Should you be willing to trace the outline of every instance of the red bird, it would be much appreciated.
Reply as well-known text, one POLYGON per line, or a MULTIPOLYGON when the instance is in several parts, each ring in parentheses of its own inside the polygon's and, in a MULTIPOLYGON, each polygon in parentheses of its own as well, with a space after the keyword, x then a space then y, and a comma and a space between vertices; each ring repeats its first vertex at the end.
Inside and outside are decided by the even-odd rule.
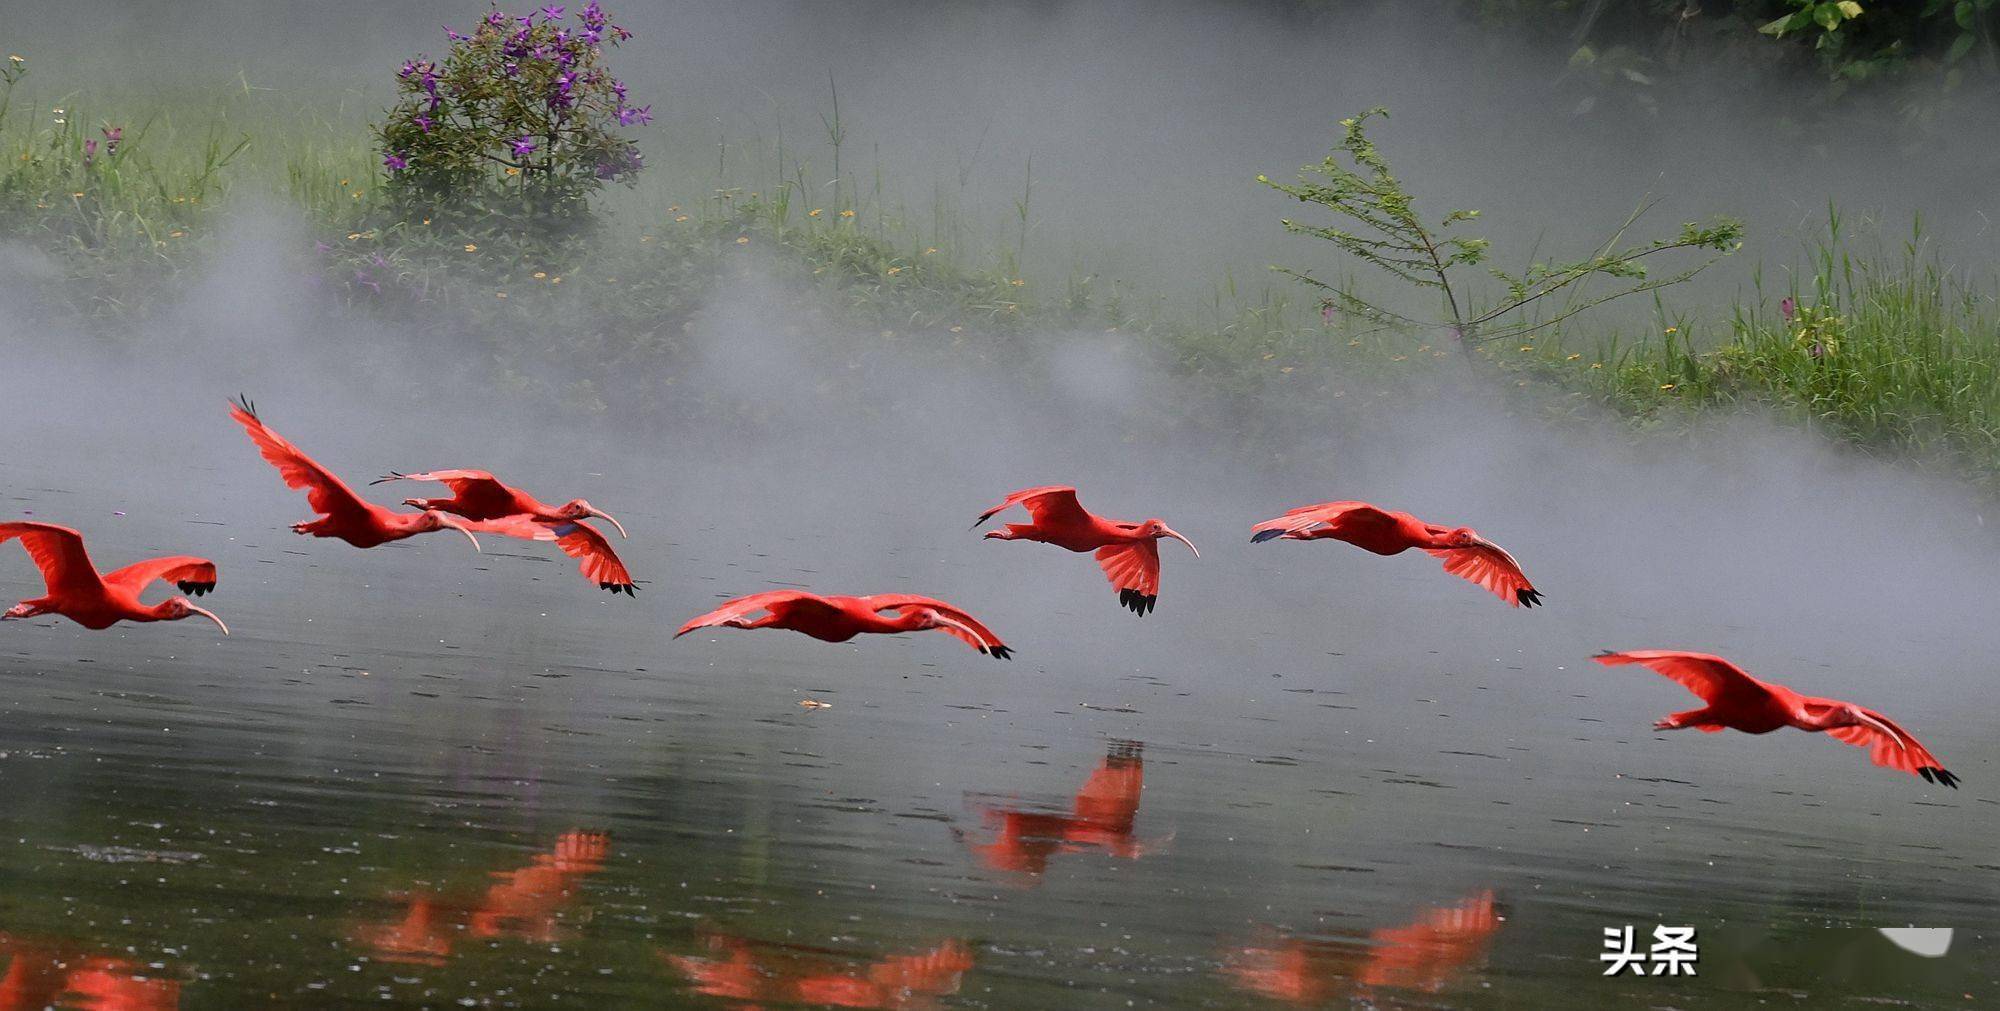
POLYGON ((1639 664, 1675 680, 1708 702, 1704 708, 1675 713, 1655 722, 1654 730, 1693 728, 1712 733, 1727 729, 1760 735, 1788 726, 1810 732, 1823 732, 1844 743, 1870 748, 1872 762, 1956 789, 1959 777, 1947 771, 1923 745, 1883 714, 1843 701, 1802 695, 1785 686, 1760 681, 1725 659, 1707 654, 1666 650, 1599 653, 1594 659, 1604 665, 1639 664))
POLYGON ((886 956, 864 964, 830 949, 758 941, 736 935, 704 931, 700 939, 707 955, 660 954, 696 991, 709 996, 736 1000, 863 1009, 905 1009, 934 1007, 930 998, 956 994, 960 988, 963 974, 975 966, 971 947, 955 938, 918 953, 886 956))
POLYGON ((1402 926, 1372 930, 1366 941, 1285 939, 1273 946, 1246 946, 1231 954, 1223 969, 1239 987, 1268 998, 1304 1005, 1323 1006, 1343 995, 1352 1001, 1372 1004, 1376 987, 1437 993, 1451 986, 1464 969, 1482 957, 1503 921, 1491 891, 1482 891, 1447 907, 1428 907, 1417 920, 1402 926))
POLYGON ((603 534, 582 520, 597 516, 610 522, 623 537, 627 535, 617 519, 580 498, 558 506, 550 506, 518 489, 506 485, 487 472, 472 470, 446 470, 411 474, 393 472, 370 483, 375 484, 399 480, 428 481, 446 484, 454 493, 452 498, 406 498, 404 504, 420 509, 444 511, 468 518, 477 532, 557 543, 567 556, 580 560, 579 572, 602 589, 634 596, 636 588, 629 573, 603 534))
POLYGON ((420 534, 449 528, 463 533, 478 551, 478 542, 464 522, 435 509, 417 513, 396 513, 361 499, 347 484, 266 426, 246 397, 233 404, 232 418, 244 427, 265 460, 278 469, 288 488, 307 490, 310 508, 323 515, 291 525, 295 533, 338 538, 362 549, 420 534))
POLYGON ((119 621, 148 622, 178 620, 198 615, 215 622, 226 636, 229 630, 218 616, 177 595, 152 606, 142 603, 139 596, 156 580, 173 582, 186 593, 201 596, 214 588, 218 579, 216 566, 209 560, 192 556, 169 556, 140 562, 101 576, 87 554, 80 534, 74 530, 42 522, 0 522, 0 543, 18 538, 42 573, 47 592, 43 597, 27 599, 0 614, 0 620, 59 614, 87 628, 99 631, 119 621))
POLYGON ((1112 521, 1088 512, 1079 505, 1074 487, 1048 486, 1014 491, 1000 504, 980 515, 973 525, 975 529, 996 514, 1017 504, 1024 506, 1032 521, 1023 525, 1012 523, 984 535, 988 539, 1041 541, 1077 552, 1092 551, 1113 586, 1119 590, 1120 604, 1142 616, 1155 608, 1160 584, 1160 564, 1156 540, 1170 536, 1188 545, 1198 559, 1200 554, 1191 541, 1155 517, 1139 523, 1112 521))
POLYGON ((906 594, 823 597, 803 590, 775 590, 729 600, 722 607, 692 619, 678 630, 675 639, 703 626, 747 629, 776 628, 794 630, 827 642, 845 642, 862 633, 893 633, 938 629, 969 644, 983 654, 1006 660, 1014 652, 986 627, 964 611, 935 598, 906 594), (761 609, 770 613, 756 620, 748 617, 761 609))
POLYGON ((975 856, 990 869, 1038 876, 1044 873, 1053 855, 1099 848, 1120 858, 1137 859, 1160 848, 1160 843, 1142 842, 1135 836, 1135 823, 1144 786, 1143 743, 1122 741, 1111 743, 1104 758, 1075 795, 1070 813, 1031 810, 1018 806, 986 806, 983 812, 986 823, 996 831, 991 843, 968 843, 975 856))
POLYGON ((1478 584, 1514 606, 1533 606, 1542 603, 1542 594, 1532 586, 1513 556, 1469 527, 1449 528, 1427 523, 1405 512, 1388 512, 1360 501, 1340 501, 1301 507, 1253 526, 1253 544, 1279 538, 1302 540, 1333 538, 1381 555, 1393 555, 1416 547, 1444 560, 1444 571, 1478 584))

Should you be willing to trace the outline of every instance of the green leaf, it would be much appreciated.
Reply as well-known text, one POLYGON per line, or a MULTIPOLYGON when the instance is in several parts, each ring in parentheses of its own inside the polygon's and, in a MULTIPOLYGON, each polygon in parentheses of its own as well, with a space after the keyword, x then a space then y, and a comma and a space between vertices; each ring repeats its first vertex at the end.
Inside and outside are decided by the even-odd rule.
POLYGON ((1832 32, 1837 29, 1842 20, 1840 9, 1836 3, 1823 3, 1815 7, 1813 13, 1814 20, 1826 31, 1832 32))
POLYGON ((1954 9, 1954 16, 1959 26, 1967 32, 1976 31, 1976 7, 1970 0, 1959 0, 1954 9))
POLYGON ((1840 0, 1836 6, 1843 17, 1850 20, 1858 17, 1864 12, 1861 4, 1852 0, 1840 0))
POLYGON ((1975 44, 1976 38, 1972 33, 1960 33, 1955 39, 1947 54, 1947 63, 1956 63, 1967 55, 1975 44))

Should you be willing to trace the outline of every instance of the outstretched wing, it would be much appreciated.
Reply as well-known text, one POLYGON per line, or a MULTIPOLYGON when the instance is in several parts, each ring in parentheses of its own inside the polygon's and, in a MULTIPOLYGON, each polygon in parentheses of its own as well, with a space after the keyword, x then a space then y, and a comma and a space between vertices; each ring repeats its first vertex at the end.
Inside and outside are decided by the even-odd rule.
POLYGON ((368 505, 344 482, 265 425, 255 412, 254 407, 246 398, 232 404, 232 418, 244 427, 266 461, 278 469, 288 488, 307 491, 309 505, 317 512, 333 517, 360 519, 368 513, 368 505))
POLYGON ((552 525, 558 545, 569 557, 579 560, 579 573, 602 589, 631 596, 636 594, 636 587, 628 570, 605 536, 593 527, 579 520, 552 525))
POLYGON ((104 594, 105 584, 87 554, 80 534, 75 530, 41 522, 20 521, 0 523, 0 543, 18 538, 42 574, 49 596, 78 596, 87 598, 104 594))
POLYGON ((1156 540, 1146 539, 1125 544, 1110 545, 1097 550, 1094 555, 1112 585, 1119 590, 1120 603, 1142 617, 1155 608, 1160 585, 1160 565, 1156 540))
POLYGON ((827 607, 820 596, 803 590, 789 589, 766 591, 733 599, 714 610, 691 619, 676 632, 675 639, 697 628, 718 626, 730 621, 748 617, 758 611, 786 605, 816 604, 827 607))
POLYGON ((217 567, 212 561, 194 556, 169 556, 135 563, 105 575, 103 579, 107 585, 120 586, 135 594, 142 593, 153 580, 163 580, 175 584, 182 592, 198 597, 214 590, 218 581, 217 567))
POLYGON ((1279 517, 1253 525, 1253 543, 1279 538, 1306 539, 1317 529, 1336 525, 1369 524, 1395 525, 1396 521, 1392 515, 1368 503, 1356 501, 1336 501, 1294 508, 1279 517))
POLYGON ((1463 548, 1429 549, 1429 553, 1441 559, 1446 572, 1468 580, 1485 588, 1513 606, 1533 607, 1542 602, 1541 594, 1532 585, 1515 559, 1496 544, 1483 540, 1475 546, 1463 548))
POLYGON ((882 594, 863 597, 865 605, 876 611, 899 610, 908 607, 930 608, 965 627, 947 625, 940 630, 971 645, 980 652, 1002 659, 1010 658, 1013 650, 1002 643, 999 637, 981 622, 963 610, 937 599, 914 594, 882 594))
POLYGON ((443 483, 452 490, 454 498, 448 503, 436 503, 438 507, 473 518, 497 518, 518 511, 514 491, 487 472, 474 470, 441 470, 416 473, 391 472, 370 484, 401 480, 443 483))
POLYGON ((1035 525, 1045 527, 1088 522, 1090 516, 1079 504, 1074 487, 1062 486, 1043 486, 1014 491, 998 505, 982 513, 974 523, 975 528, 1000 512, 1017 504, 1023 505, 1035 525))
POLYGON ((1605 665, 1638 664, 1675 680, 1712 705, 1732 699, 1740 699, 1769 693, 1769 687, 1729 661, 1713 655, 1672 650, 1643 650, 1623 652, 1605 652, 1594 657, 1595 661, 1605 665))
MULTIPOLYGON (((1862 713, 1879 723, 1880 727, 1863 724, 1835 727, 1825 731, 1827 735, 1848 744, 1870 749, 1870 758, 1874 764, 1919 776, 1928 782, 1935 782, 1956 789, 1959 777, 1943 768, 1938 760, 1918 741, 1892 720, 1878 712, 1863 708, 1862 713)), ((1807 702, 1808 710, 1825 703, 1807 702)))

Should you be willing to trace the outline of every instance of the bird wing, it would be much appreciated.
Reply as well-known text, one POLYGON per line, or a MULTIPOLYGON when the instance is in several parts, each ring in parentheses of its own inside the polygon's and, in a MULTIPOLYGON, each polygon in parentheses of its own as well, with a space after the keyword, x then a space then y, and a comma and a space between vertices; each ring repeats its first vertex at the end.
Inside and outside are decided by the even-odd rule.
POLYGON ((155 579, 174 583, 182 592, 195 596, 201 596, 214 590, 218 581, 217 567, 211 560, 193 556, 168 556, 135 563, 103 576, 103 580, 107 585, 123 587, 136 595, 143 592, 155 579))
POLYGON ((514 490, 487 472, 461 469, 410 473, 392 472, 373 483, 401 480, 443 483, 452 490, 454 497, 449 504, 440 507, 472 517, 494 518, 517 510, 514 490))
POLYGON ((278 469, 288 488, 307 490, 309 506, 316 511, 331 517, 358 519, 368 514, 369 506, 343 481, 265 425, 247 399, 233 404, 232 418, 244 427, 266 461, 278 469))
POLYGON ((579 561, 579 573, 602 589, 635 596, 636 587, 629 572, 605 536, 593 527, 580 521, 570 521, 552 525, 557 544, 566 555, 579 561))
POLYGON ((1009 494, 1000 504, 982 513, 974 524, 975 528, 1000 512, 1017 504, 1023 505, 1036 525, 1045 527, 1089 521, 1089 515, 1079 504, 1074 487, 1064 486, 1043 486, 1019 490, 1009 494))
POLYGON ((803 590, 789 589, 762 592, 733 599, 714 610, 691 619, 676 632, 675 639, 697 628, 716 626, 731 620, 746 617, 760 610, 770 609, 774 605, 817 605, 823 608, 832 609, 820 596, 803 590))
POLYGON ((81 535, 75 530, 41 522, 18 521, 0 524, 0 543, 17 538, 41 571, 49 596, 101 596, 107 588, 86 552, 81 535))
POLYGON ((1120 592, 1120 604, 1142 616, 1155 608, 1160 584, 1160 566, 1156 540, 1145 539, 1128 543, 1111 545, 1098 549, 1094 556, 1110 581, 1120 592))
MULTIPOLYGON (((1856 724, 1831 728, 1826 731, 1827 735, 1845 743, 1870 749, 1870 758, 1874 764, 1920 776, 1928 782, 1937 782, 1955 789, 1959 777, 1943 768, 1938 760, 1918 741, 1892 720, 1878 712, 1863 708, 1862 713, 1882 726, 1856 724)), ((1830 704, 1810 699, 1806 704, 1809 710, 1830 704)))
POLYGON ((1534 606, 1541 603, 1541 594, 1532 585, 1513 556, 1496 544, 1482 540, 1474 547, 1442 549, 1427 549, 1430 554, 1441 559, 1446 572, 1468 580, 1485 588, 1513 606, 1534 606))
POLYGON ((1337 501, 1299 507, 1287 511, 1282 516, 1253 525, 1253 543, 1281 537, 1297 539, 1319 526, 1330 526, 1345 518, 1348 523, 1363 522, 1395 525, 1396 520, 1392 515, 1367 503, 1356 501, 1337 501))
POLYGON ((1006 659, 1014 652, 1002 642, 1000 638, 981 622, 963 610, 937 599, 915 594, 879 594, 861 598, 867 606, 873 611, 898 610, 908 607, 931 608, 966 627, 962 628, 947 625, 939 630, 967 643, 980 652, 1006 659))
POLYGON ((1672 650, 1643 650, 1623 652, 1606 652, 1593 657, 1597 662, 1609 666, 1627 664, 1642 665, 1676 681, 1712 705, 1730 698, 1752 694, 1768 694, 1771 688, 1728 661, 1714 655, 1672 650))

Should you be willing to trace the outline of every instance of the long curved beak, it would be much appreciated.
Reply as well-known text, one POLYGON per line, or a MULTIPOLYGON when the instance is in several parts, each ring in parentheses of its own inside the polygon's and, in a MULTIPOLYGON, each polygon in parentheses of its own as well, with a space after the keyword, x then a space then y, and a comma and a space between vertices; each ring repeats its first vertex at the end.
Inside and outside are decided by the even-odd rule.
POLYGON ((458 521, 446 518, 439 521, 445 526, 458 531, 464 534, 478 553, 484 554, 471 530, 458 521))
POLYGON ((1169 528, 1163 526, 1162 529, 1164 534, 1178 540, 1187 545, 1194 554, 1196 558, 1200 557, 1199 551, 1191 541, 1183 535, 1169 528))
POLYGON ((611 523, 618 531, 622 538, 626 538, 627 534, 621 523, 614 517, 610 514, 593 508, 588 515, 592 516, 602 518, 611 523))
POLYGON ((200 615, 214 622, 225 636, 230 634, 228 627, 219 617, 212 612, 204 608, 190 604, 189 609, 190 613, 200 615))

